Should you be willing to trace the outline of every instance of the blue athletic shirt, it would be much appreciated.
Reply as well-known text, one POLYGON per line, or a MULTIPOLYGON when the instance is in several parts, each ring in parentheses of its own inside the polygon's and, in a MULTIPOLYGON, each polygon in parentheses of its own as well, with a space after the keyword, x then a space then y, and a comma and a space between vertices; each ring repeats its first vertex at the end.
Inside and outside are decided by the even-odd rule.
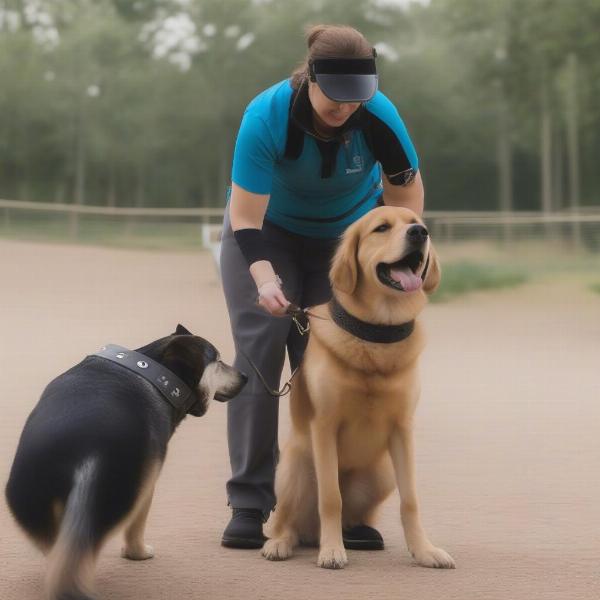
POLYGON ((270 196, 265 219, 294 233, 317 238, 331 238, 339 236, 347 227, 374 207, 382 193, 381 169, 394 185, 405 185, 412 182, 418 169, 418 158, 405 126, 392 102, 379 91, 352 115, 331 141, 319 138, 312 125, 312 109, 308 96, 308 87, 305 83, 297 90, 293 90, 290 79, 286 79, 265 90, 252 100, 245 111, 237 137, 233 159, 232 181, 247 191, 270 196))

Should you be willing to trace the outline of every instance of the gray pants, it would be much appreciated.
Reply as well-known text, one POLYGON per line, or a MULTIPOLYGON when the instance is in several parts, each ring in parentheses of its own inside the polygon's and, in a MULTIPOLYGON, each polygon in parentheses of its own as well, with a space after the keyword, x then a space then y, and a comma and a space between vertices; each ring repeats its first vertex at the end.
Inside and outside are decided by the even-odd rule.
MULTIPOLYGON (((266 518, 275 505, 274 476, 279 452, 277 439, 279 398, 270 395, 239 350, 243 350, 254 362, 272 389, 279 389, 286 347, 292 369, 299 364, 307 342, 306 336, 301 336, 290 317, 273 317, 257 304, 257 290, 246 262, 233 235, 227 209, 224 222, 221 251, 221 276, 236 350, 235 367, 245 372, 249 377, 248 382, 240 394, 228 403, 228 440, 232 477, 227 483, 228 503, 234 508, 253 508, 262 510, 266 518)), ((326 302, 332 296, 328 276, 331 257, 338 239, 323 240, 296 235, 265 221, 263 228, 263 235, 269 247, 274 270, 283 279, 283 290, 288 300, 304 308, 326 302)))

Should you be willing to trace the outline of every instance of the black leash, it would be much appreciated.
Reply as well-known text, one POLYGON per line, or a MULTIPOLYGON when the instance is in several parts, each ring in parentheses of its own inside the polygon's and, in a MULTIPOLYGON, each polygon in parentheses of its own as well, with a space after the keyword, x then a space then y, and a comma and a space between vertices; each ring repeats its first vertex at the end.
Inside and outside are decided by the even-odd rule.
MULTIPOLYGON (((310 324, 308 316, 324 319, 324 318, 309 312, 309 308, 303 309, 294 304, 289 304, 286 310, 286 314, 291 316, 301 336, 303 336, 309 333, 310 329, 310 324)), ((282 397, 291 392, 291 382, 299 369, 301 364, 293 371, 289 379, 280 390, 275 390, 270 387, 256 365, 243 349, 239 348, 239 351, 254 370, 265 388, 269 394, 275 397, 282 397)))
POLYGON ((261 373, 258 368, 249 356, 239 347, 239 351, 246 360, 251 366, 254 370, 265 388, 269 394, 275 397, 282 397, 288 394, 291 390, 291 382, 298 370, 299 366, 293 371, 290 378, 284 385, 281 390, 275 390, 270 387, 261 373))

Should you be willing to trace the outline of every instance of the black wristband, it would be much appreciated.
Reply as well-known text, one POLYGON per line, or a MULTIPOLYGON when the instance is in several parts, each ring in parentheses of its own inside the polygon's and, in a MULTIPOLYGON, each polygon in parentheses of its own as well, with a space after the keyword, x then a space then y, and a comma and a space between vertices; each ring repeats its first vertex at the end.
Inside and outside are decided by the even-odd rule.
POLYGON ((233 232, 236 241, 241 251, 249 266, 258 261, 263 260, 270 260, 267 245, 260 229, 247 228, 238 230, 233 232))

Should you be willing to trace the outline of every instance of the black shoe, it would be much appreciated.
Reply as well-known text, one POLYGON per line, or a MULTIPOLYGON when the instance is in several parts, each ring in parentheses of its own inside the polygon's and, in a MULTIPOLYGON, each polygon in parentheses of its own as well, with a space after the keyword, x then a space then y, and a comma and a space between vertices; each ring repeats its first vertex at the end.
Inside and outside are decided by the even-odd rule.
POLYGON ((346 549, 361 550, 384 550, 384 542, 380 533, 375 529, 366 525, 359 525, 343 531, 343 542, 346 549))
POLYGON ((246 549, 258 549, 262 547, 267 538, 263 534, 263 514, 261 510, 257 509, 234 508, 232 517, 223 534, 221 543, 223 547, 246 549))

